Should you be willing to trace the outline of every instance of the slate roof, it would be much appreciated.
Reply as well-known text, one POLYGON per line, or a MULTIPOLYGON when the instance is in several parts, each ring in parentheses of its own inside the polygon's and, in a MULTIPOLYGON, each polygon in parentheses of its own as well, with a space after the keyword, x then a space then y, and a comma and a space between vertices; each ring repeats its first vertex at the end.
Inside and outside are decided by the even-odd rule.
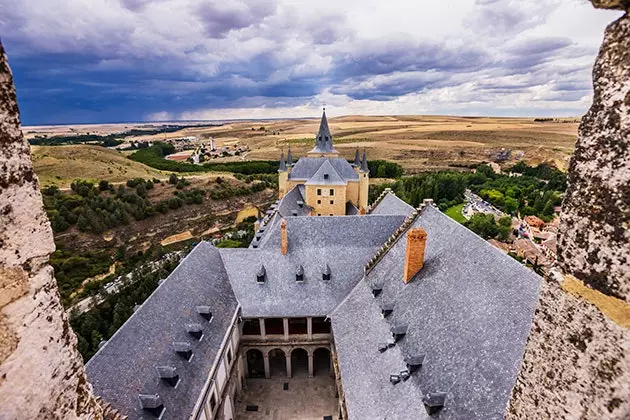
POLYGON ((184 419, 190 416, 220 349, 220 345, 238 309, 238 304, 227 277, 218 249, 205 242, 200 242, 170 275, 128 320, 86 364, 87 375, 95 393, 131 419, 154 419, 153 415, 146 413, 140 406, 138 394, 159 394, 166 410, 163 418, 184 419), (158 378, 157 366, 170 366, 176 368, 180 381, 175 389, 158 378), (190 363, 174 352, 173 342, 190 342, 194 356, 190 363), (203 329, 203 339, 199 341, 187 333, 187 324, 200 323, 203 329), (196 306, 209 305, 213 316, 210 323, 196 312, 196 306))
POLYGON ((328 161, 343 180, 348 181, 358 181, 359 179, 358 175, 348 161, 341 157, 301 157, 294 165, 288 177, 291 180, 302 180, 307 181, 316 173, 324 162, 328 161))
POLYGON ((364 265, 400 225, 405 217, 397 216, 372 216, 350 217, 345 216, 315 217, 287 217, 288 255, 280 255, 279 222, 275 224, 260 249, 220 249, 221 254, 232 285, 245 317, 324 316, 332 311, 348 294, 362 277, 364 265), (265 265, 267 280, 263 285, 256 282, 256 273, 261 265, 265 265), (331 269, 331 281, 322 281, 322 271, 327 264, 331 269), (296 283, 295 274, 300 264, 304 270, 304 282, 296 283))
POLYGON ((371 211, 370 214, 376 215, 381 214, 392 214, 407 215, 411 214, 414 210, 414 208, 399 198, 392 192, 387 192, 383 197, 378 203, 371 211))
POLYGON ((319 168, 308 180, 305 184, 308 185, 346 185, 347 183, 339 174, 332 165, 329 160, 325 160, 319 168))
POLYGON ((348 216, 359 215, 360 213, 359 209, 350 201, 349 201, 347 202, 346 203, 346 210, 345 214, 348 216))
POLYGON ((498 419, 502 417, 519 370, 534 311, 538 302, 540 277, 494 247, 432 206, 428 206, 414 222, 412 227, 423 227, 428 233, 424 267, 406 286, 402 279, 406 241, 406 236, 401 237, 383 257, 332 315, 333 330, 340 363, 342 383, 349 415, 353 418, 423 418, 427 412, 413 408, 407 399, 411 388, 417 400, 427 393, 446 392, 446 404, 439 416, 440 420, 469 418, 498 419), (407 381, 393 385, 389 383, 389 374, 399 372, 401 355, 426 354, 424 366, 407 381), (407 334, 392 348, 383 353, 378 353, 377 346, 391 336, 383 325, 384 320, 389 327, 408 323, 407 334), (394 310, 386 319, 379 319, 378 304, 394 303, 394 310), (382 287, 382 293, 375 299, 369 292, 373 286, 382 287), (388 387, 400 387, 400 391, 393 391, 388 387))
MULTIPOLYGON (((422 402, 429 393, 446 392, 446 403, 438 418, 444 420, 467 418, 501 419, 519 370, 539 291, 541 278, 432 206, 427 206, 411 225, 424 228, 428 234, 424 268, 406 285, 402 280, 406 240, 404 233, 366 274, 365 265, 404 221, 411 209, 393 194, 386 194, 369 216, 286 217, 289 253, 281 255, 279 230, 283 203, 278 201, 265 218, 264 234, 258 241, 257 249, 218 249, 205 242, 200 243, 86 365, 88 377, 98 395, 131 419, 154 418, 140 408, 138 394, 159 395, 166 409, 165 418, 187 418, 192 411, 218 355, 222 340, 239 309, 244 317, 284 317, 327 316, 331 318, 346 405, 350 418, 429 419, 422 402), (424 365, 407 380, 391 384, 388 375, 401 373, 407 356, 424 356, 424 365), (392 337, 392 328, 406 325, 406 334, 393 346, 380 353, 378 346, 392 337), (189 363, 173 351, 173 342, 189 342, 194 355, 189 363), (174 366, 181 380, 176 389, 158 377, 157 367, 170 376, 174 366), (203 305, 213 312, 210 324, 197 311, 203 305), (191 336, 199 327, 200 323, 204 336, 200 342, 191 336), (263 268, 265 283, 257 283, 256 274, 263 268), (380 314, 384 306, 393 310, 386 318, 380 314), (322 274, 329 271, 331 280, 323 280, 322 274), (303 273, 303 281, 296 281, 297 273, 303 273), (375 298, 372 289, 382 289, 375 298)), ((303 195, 297 186, 287 203, 303 195)))
POLYGON ((310 215, 312 208, 306 204, 306 201, 304 191, 305 189, 303 185, 299 185, 293 188, 286 194, 283 197, 278 205, 278 212, 282 217, 297 216, 306 216, 310 215), (293 214, 294 210, 297 214, 293 214))

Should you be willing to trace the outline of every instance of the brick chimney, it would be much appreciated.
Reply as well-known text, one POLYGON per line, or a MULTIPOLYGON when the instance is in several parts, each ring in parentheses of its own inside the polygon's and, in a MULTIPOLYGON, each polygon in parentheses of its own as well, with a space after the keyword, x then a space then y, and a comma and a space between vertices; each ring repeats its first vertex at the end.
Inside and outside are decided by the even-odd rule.
POLYGON ((411 228, 407 233, 407 243, 403 276, 404 283, 408 283, 412 277, 416 275, 423 266, 427 234, 423 228, 411 228))
POLYGON ((287 224, 285 219, 283 219, 280 225, 281 245, 281 251, 282 255, 286 255, 288 251, 288 241, 287 228, 287 224))

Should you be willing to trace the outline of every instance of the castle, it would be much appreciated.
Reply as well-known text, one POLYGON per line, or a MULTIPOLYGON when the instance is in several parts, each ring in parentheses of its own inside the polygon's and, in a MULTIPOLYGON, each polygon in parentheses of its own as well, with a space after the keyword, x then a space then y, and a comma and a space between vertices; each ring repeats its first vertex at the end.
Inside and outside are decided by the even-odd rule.
POLYGON ((359 213, 365 213, 368 203, 369 172, 365 150, 362 159, 359 159, 359 149, 355 153, 354 163, 350 164, 344 158, 340 157, 333 144, 333 137, 330 132, 324 109, 316 139, 315 146, 306 156, 301 158, 293 165, 291 150, 289 149, 286 161, 283 152, 280 159, 279 172, 279 199, 289 194, 294 194, 294 201, 303 201, 307 206, 297 212, 304 214, 310 210, 310 215, 326 216, 351 215, 359 213))
POLYGON ((428 199, 416 210, 387 189, 371 206, 367 206, 368 174, 366 155, 352 165, 337 155, 324 113, 313 151, 293 164, 291 155, 280 161, 280 198, 258 222, 255 237, 248 249, 219 249, 206 242, 198 244, 85 366, 95 393, 113 410, 131 419, 232 419, 243 415, 236 402, 253 378, 292 377, 301 366, 309 378, 323 374, 332 377, 338 400, 331 416, 342 419, 423 419, 502 418, 518 374, 539 295, 540 277, 441 212, 428 199))

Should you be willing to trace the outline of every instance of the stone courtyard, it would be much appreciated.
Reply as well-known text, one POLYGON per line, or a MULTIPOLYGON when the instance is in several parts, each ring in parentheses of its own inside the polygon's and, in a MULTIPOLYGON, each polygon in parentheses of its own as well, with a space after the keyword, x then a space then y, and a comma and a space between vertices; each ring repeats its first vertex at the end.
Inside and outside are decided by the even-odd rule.
POLYGON ((326 375, 311 377, 300 376, 289 379, 280 377, 267 379, 261 378, 248 378, 242 393, 238 398, 235 405, 235 420, 260 420, 264 419, 283 420, 291 420, 295 419, 306 420, 320 420, 327 416, 332 416, 331 419, 338 419, 338 399, 337 399, 334 379, 326 375), (258 411, 246 411, 247 406, 258 406, 258 411), (288 389, 284 390, 284 383, 288 384, 288 389))

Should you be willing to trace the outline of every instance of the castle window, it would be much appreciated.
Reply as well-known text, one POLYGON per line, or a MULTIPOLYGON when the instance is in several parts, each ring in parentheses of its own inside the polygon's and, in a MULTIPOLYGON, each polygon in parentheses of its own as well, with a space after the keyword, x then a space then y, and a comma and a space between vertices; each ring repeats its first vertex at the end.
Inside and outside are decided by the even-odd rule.
POLYGON ((321 195, 322 191, 321 189, 317 189, 317 194, 318 196, 321 195))
POLYGON ((334 200, 330 200, 330 204, 333 205, 334 204, 334 200))
POLYGON ((334 196, 334 189, 330 189, 330 194, 328 195, 333 196, 334 196))
POLYGON ((210 405, 211 411, 214 411, 214 409, 216 405, 216 397, 214 393, 213 393, 210 400, 210 405))
POLYGON ((317 200, 317 204, 321 204, 321 200, 317 200))

